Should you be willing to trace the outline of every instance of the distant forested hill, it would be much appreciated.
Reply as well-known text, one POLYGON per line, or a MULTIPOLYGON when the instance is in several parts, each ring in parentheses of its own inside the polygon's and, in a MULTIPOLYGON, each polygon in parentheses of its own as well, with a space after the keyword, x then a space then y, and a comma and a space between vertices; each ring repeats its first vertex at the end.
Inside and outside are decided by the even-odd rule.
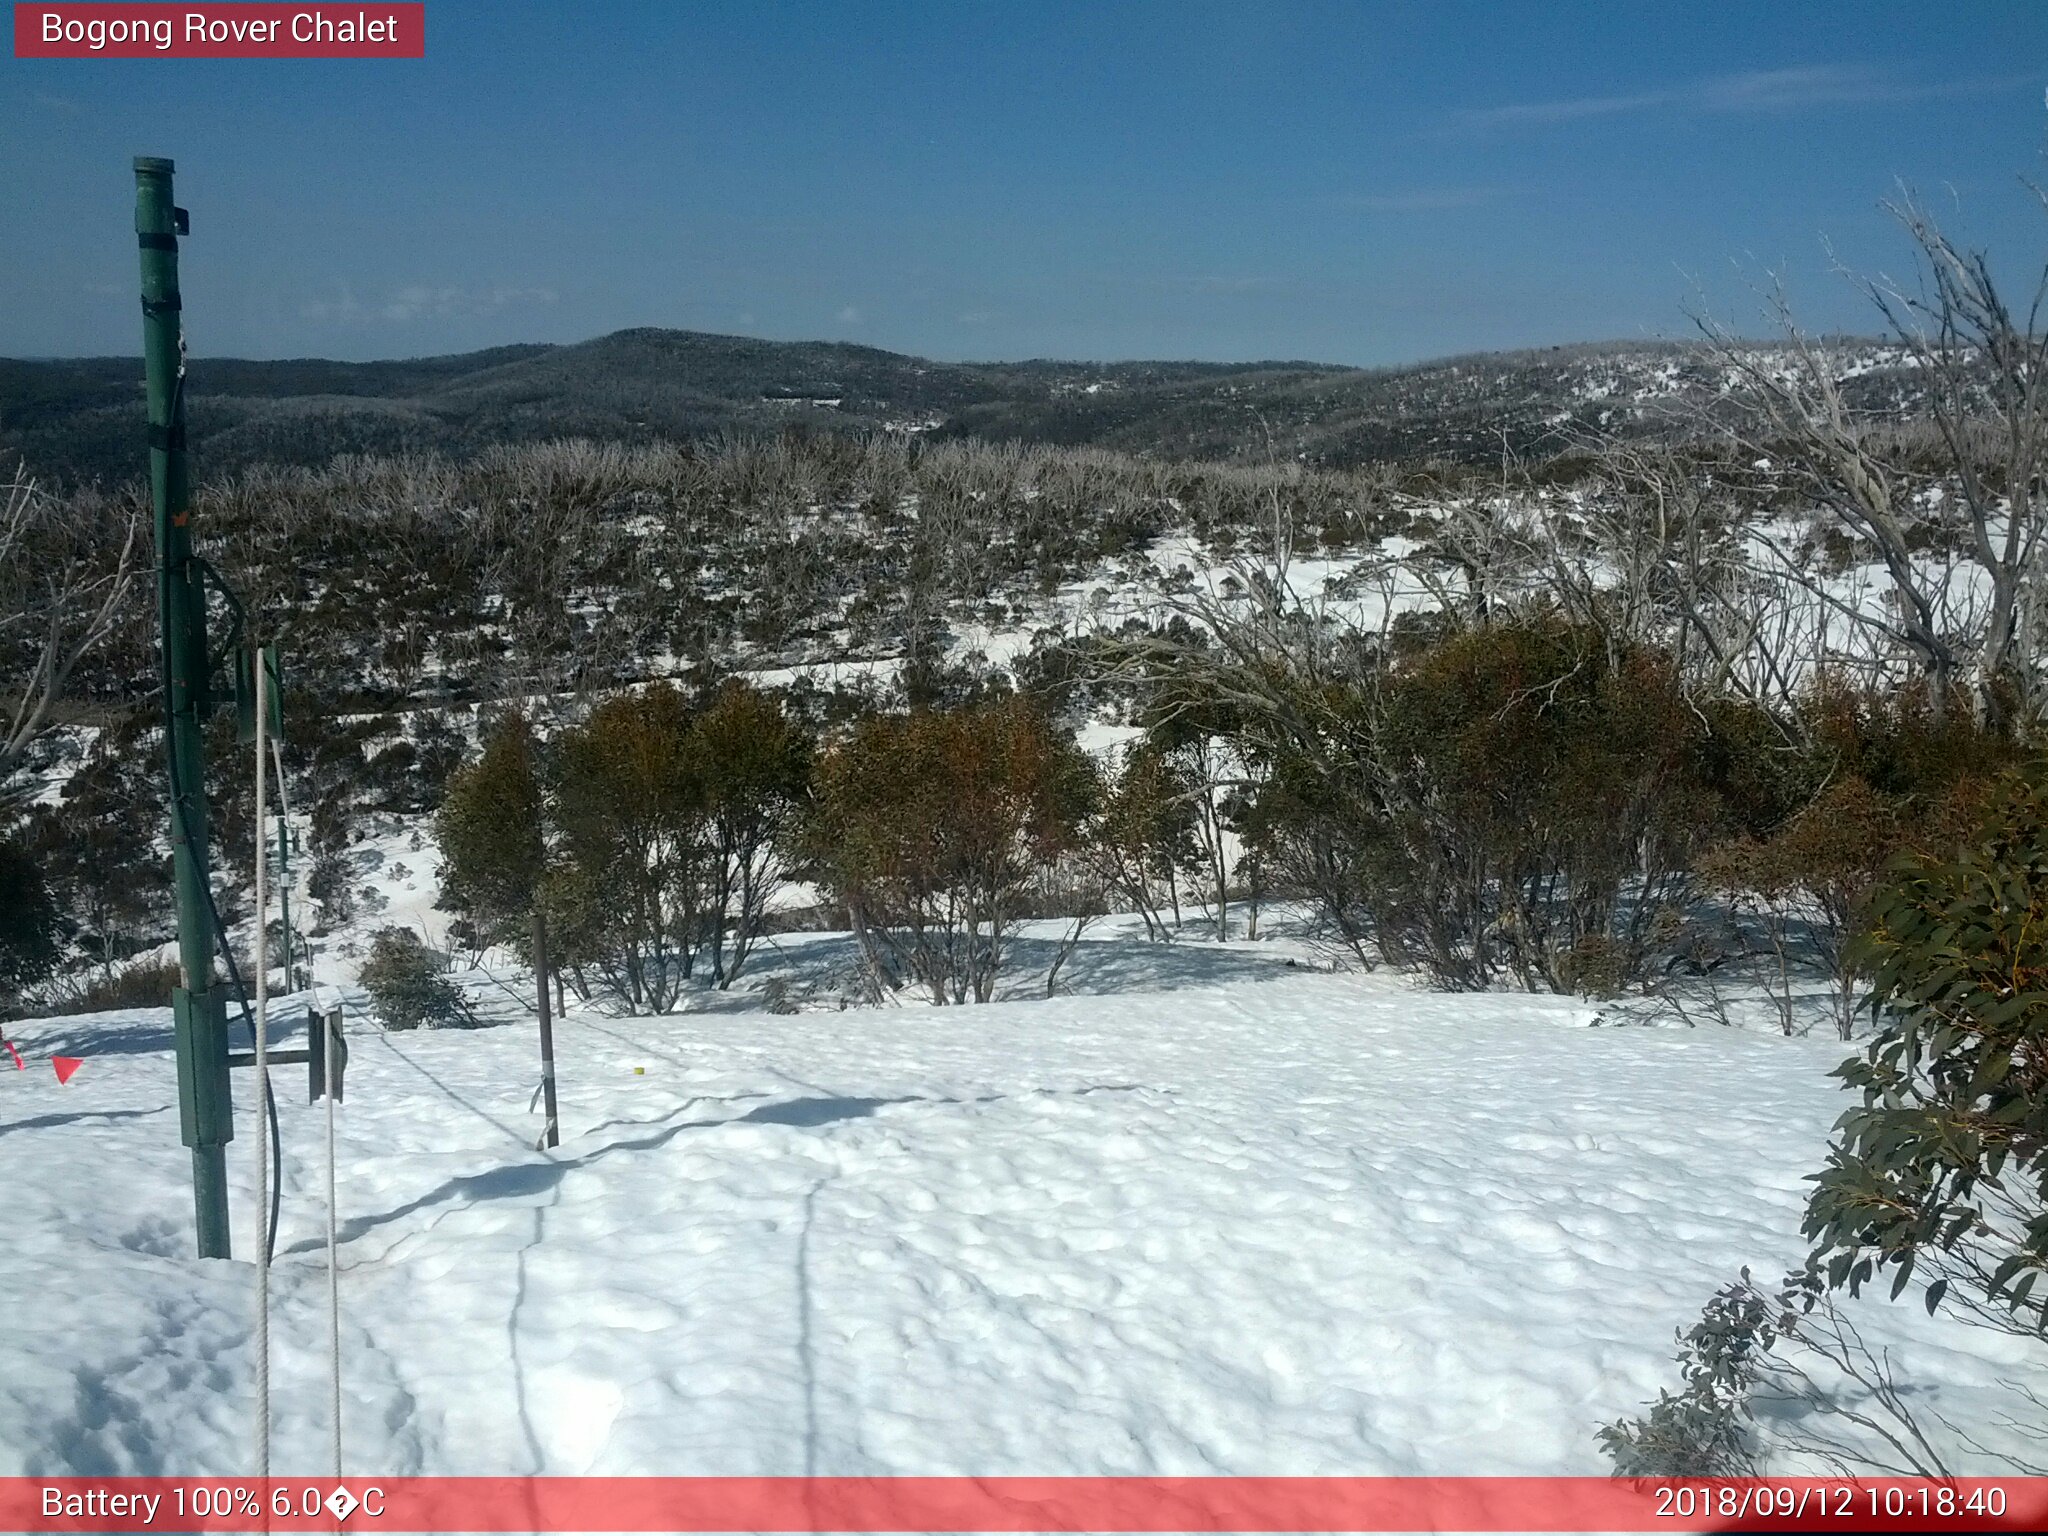
MULTIPOLYGON (((571 345, 506 347, 456 356, 380 362, 193 360, 187 401, 197 468, 203 478, 259 462, 320 464, 340 453, 467 452, 490 444, 567 437, 636 441, 777 430, 790 423, 1110 448, 1164 458, 1298 457, 1333 467, 1425 458, 1495 463, 1504 450, 1539 457, 1582 433, 1654 425, 1672 402, 1716 395, 1722 385, 1701 353, 1674 343, 1590 345, 1464 357, 1399 368, 1367 370, 1299 362, 1228 364, 1152 362, 947 364, 850 344, 774 342, 690 332, 638 328, 571 345)), ((135 357, 0 361, 0 454, 49 479, 118 481, 140 470, 143 419, 141 365, 135 357)), ((1898 378, 1881 357, 1858 377, 1861 388, 1883 390, 1898 378)))

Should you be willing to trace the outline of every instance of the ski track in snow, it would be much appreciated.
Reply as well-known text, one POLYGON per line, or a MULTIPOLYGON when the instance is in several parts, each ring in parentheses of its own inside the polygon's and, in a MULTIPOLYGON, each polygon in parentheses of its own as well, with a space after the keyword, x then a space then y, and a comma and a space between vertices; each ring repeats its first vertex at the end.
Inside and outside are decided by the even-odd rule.
MULTIPOLYGON (((1746 1263, 1767 1281, 1798 1259, 1804 1184, 1847 1097, 1826 1075, 1845 1047, 1719 1030, 1588 1029, 1592 1009, 1565 999, 1401 993, 1352 977, 1294 976, 1264 984, 955 1009, 568 1019, 558 1026, 564 1141, 552 1155, 533 1151, 534 1035, 522 1028, 384 1036, 357 1020, 340 1127, 347 1470, 388 1473, 1492 1474, 1605 1472, 1593 1431, 1674 1383, 1672 1334, 1746 1263)), ((25 1051, 65 1042, 89 1060, 65 1089, 42 1070, 0 1073, 0 1166, 12 1213, 0 1268, 13 1323, 0 1342, 0 1474, 235 1473, 249 1468, 251 1267, 190 1259, 189 1160, 179 1143, 167 1014, 146 1012, 21 1025, 25 1051)), ((285 1211, 273 1275, 274 1467, 287 1476, 327 1469, 321 1120, 292 1067, 274 1070, 287 1147, 285 1211)), ((1959 1423, 1982 1424, 1999 1341, 1920 1313, 1916 1289, 1898 1304, 1866 1303, 1864 1325, 1959 1423)), ((240 1072, 233 1167, 237 1254, 255 1241, 249 1080, 240 1072)))

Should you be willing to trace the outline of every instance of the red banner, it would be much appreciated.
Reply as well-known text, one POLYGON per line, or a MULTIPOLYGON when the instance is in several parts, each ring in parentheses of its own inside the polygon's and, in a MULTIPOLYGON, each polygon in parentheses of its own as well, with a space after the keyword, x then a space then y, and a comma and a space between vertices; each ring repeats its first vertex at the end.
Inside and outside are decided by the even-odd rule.
POLYGON ((2048 1529, 2048 1478, 1619 1480, 1606 1478, 1138 1477, 508 1478, 364 1477, 346 1479, 0 1478, 0 1530, 16 1532, 718 1532, 1278 1532, 2016 1531, 2048 1529))
POLYGON ((290 4, 256 3, 67 3, 15 4, 14 37, 16 58, 424 58, 425 47, 424 3, 290 4))

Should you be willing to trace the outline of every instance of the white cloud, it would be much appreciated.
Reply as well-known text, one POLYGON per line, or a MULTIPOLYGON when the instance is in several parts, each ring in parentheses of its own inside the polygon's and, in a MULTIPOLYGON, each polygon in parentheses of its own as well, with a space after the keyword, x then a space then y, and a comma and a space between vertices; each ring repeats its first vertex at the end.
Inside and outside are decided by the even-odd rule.
POLYGON ((315 321, 353 322, 361 319, 365 312, 348 284, 338 284, 334 298, 309 300, 300 307, 301 317, 315 321))
POLYGON ((380 318, 395 322, 404 322, 426 315, 447 315, 453 313, 461 297, 460 289, 446 288, 435 290, 416 285, 404 288, 378 311, 380 318))
POLYGON ((1663 89, 1522 103, 1455 113, 1447 122, 1451 128, 1471 131, 1555 124, 1660 109, 1721 113, 1762 113, 1795 111, 1830 105, 1872 105, 1977 93, 2035 81, 2038 75, 1969 80, 1915 82, 1901 79, 1886 70, 1866 65, 1829 65, 1749 71, 1714 76, 1663 89))
POLYGON ((452 286, 406 285, 380 301, 360 302, 349 284, 340 283, 334 297, 311 300, 300 307, 302 318, 352 325, 374 321, 400 325, 426 318, 472 317, 510 307, 548 305, 557 302, 558 294, 551 288, 504 285, 475 290, 452 286))
POLYGON ((838 313, 837 318, 840 323, 848 325, 860 325, 863 321, 863 316, 859 308, 850 304, 841 308, 838 313))
POLYGON ((1286 286, 1284 279, 1271 276, 1249 275, 1198 275, 1179 279, 1176 285, 1202 294, 1241 294, 1276 290, 1286 286))
POLYGON ((1404 213, 1437 211, 1471 207, 1493 200, 1500 195, 1500 189, 1485 187, 1436 187, 1377 193, 1339 194, 1327 200, 1334 207, 1377 213, 1404 213))

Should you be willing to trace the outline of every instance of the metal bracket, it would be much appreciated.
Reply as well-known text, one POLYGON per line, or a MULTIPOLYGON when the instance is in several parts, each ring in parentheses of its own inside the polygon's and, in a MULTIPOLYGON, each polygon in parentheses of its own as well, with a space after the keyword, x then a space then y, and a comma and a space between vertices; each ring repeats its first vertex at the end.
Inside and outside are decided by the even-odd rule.
POLYGON ((208 672, 216 671, 240 644, 246 628, 246 608, 215 566, 203 556, 193 555, 190 560, 198 569, 203 583, 210 591, 222 598, 228 609, 233 624, 220 649, 208 657, 208 672))
MULTIPOLYGON (((309 1103, 317 1102, 326 1095, 326 1055, 321 1036, 323 1016, 310 1008, 307 1015, 308 1043, 307 1047, 266 1050, 266 1065, 308 1065, 309 1103)), ((325 1022, 333 1037, 335 1073, 333 1098, 339 1103, 343 1098, 343 1078, 347 1062, 348 1048, 342 1028, 342 1013, 337 1009, 325 1016, 325 1022)), ((254 1052, 231 1052, 226 1059, 228 1067, 251 1067, 256 1061, 254 1052)))
POLYGON ((334 1072, 331 1097, 338 1103, 344 1100, 344 1076, 349 1053, 343 1026, 343 1013, 339 1007, 323 1016, 313 1009, 308 1011, 309 1045, 309 1103, 328 1095, 326 1040, 332 1040, 334 1072))
POLYGON ((181 1134, 184 1144, 191 1147, 220 1146, 233 1139, 232 1101, 227 1068, 229 1058, 217 1048, 226 1031, 225 994, 217 988, 195 994, 181 987, 173 991, 174 1032, 178 1040, 177 1061, 180 1079, 181 1134), (210 1050, 203 1043, 210 1039, 215 1044, 210 1050))

